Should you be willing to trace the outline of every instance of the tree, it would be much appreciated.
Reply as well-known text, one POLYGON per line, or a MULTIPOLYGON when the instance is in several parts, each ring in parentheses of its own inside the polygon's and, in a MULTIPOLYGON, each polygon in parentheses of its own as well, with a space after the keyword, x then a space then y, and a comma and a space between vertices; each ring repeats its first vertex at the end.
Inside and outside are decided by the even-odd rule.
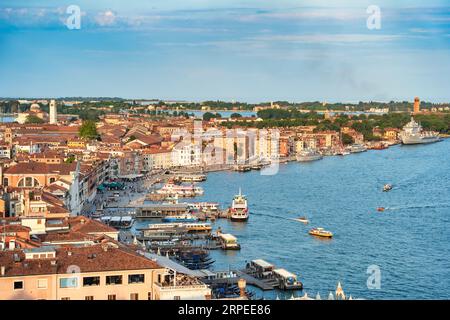
POLYGON ((232 113, 230 116, 230 118, 240 118, 243 116, 241 114, 237 113, 232 113))
POLYGON ((44 120, 40 118, 35 115, 28 115, 25 121, 26 124, 40 124, 44 123, 44 120))
POLYGON ((207 112, 203 114, 203 120, 206 121, 210 121, 211 119, 216 117, 216 115, 210 112, 207 112))
POLYGON ((95 122, 90 120, 87 120, 83 122, 79 129, 79 134, 80 138, 88 140, 97 139, 99 135, 96 128, 96 124, 95 122))
POLYGON ((354 142, 353 138, 349 135, 344 133, 342 135, 342 142, 344 145, 353 144, 354 142))

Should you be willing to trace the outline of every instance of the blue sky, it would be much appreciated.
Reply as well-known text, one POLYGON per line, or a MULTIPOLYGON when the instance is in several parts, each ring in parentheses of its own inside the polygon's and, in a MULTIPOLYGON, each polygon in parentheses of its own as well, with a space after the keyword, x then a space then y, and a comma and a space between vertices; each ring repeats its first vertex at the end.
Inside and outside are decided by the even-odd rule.
POLYGON ((152 0, 142 1, 70 0, 40 1, 1 0, 0 5, 0 97, 118 96, 126 98, 148 98, 200 100, 215 99, 255 102, 271 100, 349 102, 373 100, 412 100, 416 95, 427 101, 450 101, 450 1, 378 0, 344 0, 340 1, 318 0, 244 0, 152 0), (82 10, 81 30, 69 30, 64 24, 68 16, 65 12, 68 5, 78 5, 82 10), (369 30, 366 25, 368 5, 378 5, 381 10, 381 30, 369 30))

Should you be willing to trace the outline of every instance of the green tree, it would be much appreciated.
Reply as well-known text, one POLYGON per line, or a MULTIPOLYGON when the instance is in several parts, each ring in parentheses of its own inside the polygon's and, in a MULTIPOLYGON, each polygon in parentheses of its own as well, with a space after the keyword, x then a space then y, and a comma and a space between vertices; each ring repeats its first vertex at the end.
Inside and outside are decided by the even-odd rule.
POLYGON ((96 124, 94 121, 90 120, 85 120, 79 129, 79 136, 80 138, 88 140, 97 139, 99 135, 96 128, 96 124))
POLYGON ((353 144, 354 142, 353 138, 349 135, 344 133, 342 135, 342 142, 344 145, 353 144))
POLYGON ((44 123, 44 120, 34 115, 28 115, 25 121, 26 124, 40 124, 44 123))
POLYGON ((204 121, 208 121, 211 120, 211 119, 216 117, 216 114, 214 114, 210 112, 207 112, 203 114, 203 119, 204 121))
POLYGON ((230 118, 240 118, 243 116, 241 114, 237 113, 232 113, 230 116, 230 118))

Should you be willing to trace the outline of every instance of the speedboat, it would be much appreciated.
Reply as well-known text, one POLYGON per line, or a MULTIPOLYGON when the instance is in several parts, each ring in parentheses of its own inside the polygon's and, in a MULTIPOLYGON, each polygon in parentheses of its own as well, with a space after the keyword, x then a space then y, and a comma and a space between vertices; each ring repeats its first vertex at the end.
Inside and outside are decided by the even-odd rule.
POLYGON ((302 216, 304 217, 300 217, 293 219, 299 222, 301 222, 305 224, 308 224, 309 222, 309 221, 306 217, 302 216))
POLYGON ((333 237, 333 233, 329 231, 325 230, 322 228, 314 228, 309 231, 310 236, 311 235, 321 237, 329 238, 333 237))
POLYGON ((385 208, 383 207, 379 207, 378 206, 377 211, 381 212, 385 211, 385 208))
POLYGON ((383 188, 383 191, 386 192, 392 190, 393 186, 392 188, 392 185, 388 184, 385 184, 383 188))

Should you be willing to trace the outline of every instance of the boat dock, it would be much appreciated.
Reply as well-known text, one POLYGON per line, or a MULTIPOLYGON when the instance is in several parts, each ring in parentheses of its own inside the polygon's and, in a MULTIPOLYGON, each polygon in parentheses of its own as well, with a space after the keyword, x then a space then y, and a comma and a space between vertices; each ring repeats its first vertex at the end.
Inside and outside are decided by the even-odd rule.
POLYGON ((136 207, 136 218, 144 219, 149 218, 159 218, 167 216, 172 216, 176 215, 185 214, 189 212, 189 205, 186 203, 167 204, 163 203, 164 204, 147 204, 141 205, 136 207))

